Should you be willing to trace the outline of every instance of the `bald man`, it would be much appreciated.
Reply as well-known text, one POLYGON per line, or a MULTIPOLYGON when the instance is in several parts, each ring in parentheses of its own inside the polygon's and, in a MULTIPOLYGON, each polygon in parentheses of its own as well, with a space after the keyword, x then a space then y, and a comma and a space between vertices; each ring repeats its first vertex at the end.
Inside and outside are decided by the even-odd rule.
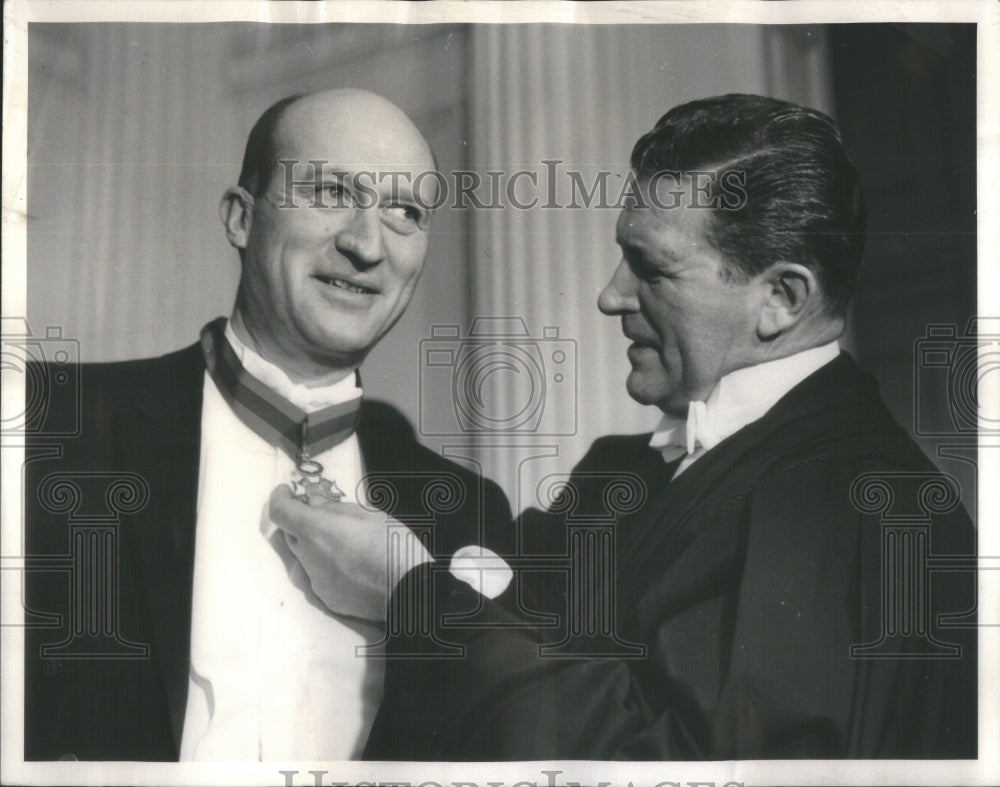
POLYGON ((435 184, 433 155, 425 139, 401 110, 380 96, 351 89, 288 97, 266 110, 250 133, 238 185, 226 190, 219 210, 228 240, 238 250, 242 273, 231 318, 209 322, 194 345, 161 358, 81 367, 82 421, 80 437, 64 441, 61 459, 28 464, 27 555, 65 555, 72 525, 46 483, 68 477, 84 499, 111 500, 110 483, 126 483, 137 501, 114 532, 104 597, 81 589, 80 571, 70 575, 29 571, 26 605, 35 612, 61 616, 61 627, 29 629, 26 650, 25 757, 31 760, 339 760, 359 757, 382 693, 383 660, 364 656, 377 651, 386 633, 383 626, 329 612, 294 554, 295 544, 269 521, 266 502, 275 484, 289 484, 304 503, 336 499, 358 503, 375 517, 434 519, 427 549, 444 554, 478 540, 481 521, 508 522, 507 502, 496 487, 417 444, 411 425, 387 404, 363 401, 358 367, 404 312, 424 267, 435 184), (444 483, 464 503, 445 513, 428 510, 427 486, 444 483), (376 483, 391 494, 367 494, 376 483))

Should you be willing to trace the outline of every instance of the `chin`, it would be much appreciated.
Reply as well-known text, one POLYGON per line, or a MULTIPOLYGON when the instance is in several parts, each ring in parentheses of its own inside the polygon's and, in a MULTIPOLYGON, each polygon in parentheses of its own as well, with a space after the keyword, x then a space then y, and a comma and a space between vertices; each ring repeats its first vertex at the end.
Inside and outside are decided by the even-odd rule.
POLYGON ((642 405, 655 405, 662 397, 657 395, 651 390, 647 380, 639 373, 634 371, 627 376, 626 385, 626 389, 630 397, 642 405))
POLYGON ((313 342, 314 351, 316 355, 327 359, 328 363, 338 366, 350 365, 354 366, 358 365, 372 347, 356 336, 333 335, 328 334, 321 337, 316 337, 313 342))
POLYGON ((679 406, 672 406, 672 399, 677 398, 677 392, 671 390, 664 379, 650 379, 648 375, 634 371, 627 377, 626 388, 629 396, 638 403, 647 406, 654 406, 665 412, 680 413, 682 416, 686 414, 687 402, 683 401, 679 406))

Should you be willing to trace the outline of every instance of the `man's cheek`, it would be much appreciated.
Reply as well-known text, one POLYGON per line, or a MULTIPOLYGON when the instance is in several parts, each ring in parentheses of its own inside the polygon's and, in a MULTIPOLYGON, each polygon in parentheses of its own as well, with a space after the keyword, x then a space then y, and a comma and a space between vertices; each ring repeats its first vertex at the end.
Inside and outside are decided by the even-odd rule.
POLYGON ((678 374, 682 365, 679 353, 676 345, 669 336, 665 338, 661 337, 661 344, 657 354, 657 359, 662 370, 667 374, 671 376, 678 374))

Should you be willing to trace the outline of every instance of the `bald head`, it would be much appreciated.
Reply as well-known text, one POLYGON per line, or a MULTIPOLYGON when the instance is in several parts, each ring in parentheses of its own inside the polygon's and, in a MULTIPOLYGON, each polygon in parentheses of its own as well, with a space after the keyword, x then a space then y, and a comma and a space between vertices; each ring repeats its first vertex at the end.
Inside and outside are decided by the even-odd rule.
POLYGON ((238 184, 256 198, 266 191, 280 159, 304 153, 309 158, 345 166, 371 168, 375 167, 418 171, 435 168, 433 153, 419 130, 397 106, 383 97, 367 91, 354 89, 339 89, 307 94, 292 95, 276 102, 261 115, 249 135, 238 184), (335 143, 339 159, 349 157, 351 149, 365 150, 365 161, 330 159, 327 154, 335 143))
POLYGON ((286 98, 266 111, 251 133, 239 186, 227 189, 220 203, 220 215, 228 240, 240 253, 241 275, 232 322, 238 337, 297 381, 319 386, 337 382, 356 368, 404 312, 413 294, 427 256, 431 198, 437 186, 433 179, 417 177, 434 168, 433 156, 423 136, 400 109, 380 96, 357 90, 338 90, 286 98))

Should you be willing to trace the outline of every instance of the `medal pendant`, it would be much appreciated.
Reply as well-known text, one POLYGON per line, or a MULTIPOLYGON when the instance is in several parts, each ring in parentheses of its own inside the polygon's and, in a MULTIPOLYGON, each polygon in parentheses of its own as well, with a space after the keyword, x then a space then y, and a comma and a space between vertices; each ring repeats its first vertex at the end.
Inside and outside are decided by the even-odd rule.
POLYGON ((323 466, 310 458, 303 452, 292 475, 292 488, 294 497, 304 503, 318 505, 325 501, 338 502, 346 495, 339 488, 334 481, 323 477, 323 466))

